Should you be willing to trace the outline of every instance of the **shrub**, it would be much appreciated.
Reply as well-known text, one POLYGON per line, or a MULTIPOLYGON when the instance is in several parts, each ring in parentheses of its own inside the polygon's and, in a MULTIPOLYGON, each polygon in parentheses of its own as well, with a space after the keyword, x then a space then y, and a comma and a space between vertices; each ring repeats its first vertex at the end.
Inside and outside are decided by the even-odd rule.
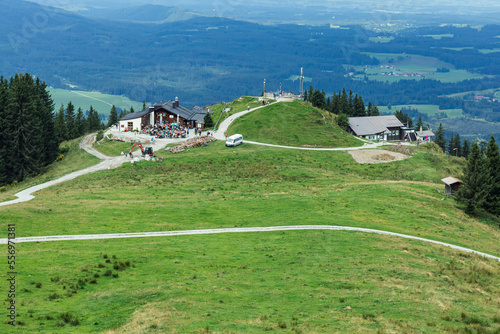
POLYGON ((57 299, 61 298, 60 297, 60 295, 55 292, 52 294, 50 294, 48 298, 50 302, 51 301, 57 299))
POLYGON ((37 282, 36 284, 35 282, 35 287, 37 288, 41 288, 42 287, 42 283, 41 282, 37 282))
POLYGON ((96 141, 101 141, 104 137, 104 133, 101 129, 100 132, 99 130, 96 136, 96 141))
POLYGON ((278 322, 278 327, 284 329, 288 328, 287 327, 286 323, 284 321, 280 320, 278 322))

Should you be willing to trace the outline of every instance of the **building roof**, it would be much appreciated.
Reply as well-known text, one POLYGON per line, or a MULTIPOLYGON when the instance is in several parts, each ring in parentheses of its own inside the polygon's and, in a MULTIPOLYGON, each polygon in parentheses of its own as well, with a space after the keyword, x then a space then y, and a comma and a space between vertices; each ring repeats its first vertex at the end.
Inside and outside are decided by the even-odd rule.
POLYGON ((424 131, 417 131, 417 135, 421 137, 434 137, 435 135, 432 131, 428 130, 424 131))
POLYGON ((153 110, 148 108, 144 110, 138 112, 130 113, 122 117, 119 121, 131 120, 134 119, 141 118, 146 115, 150 113, 153 110))
POLYGON ((453 177, 448 177, 441 180, 441 181, 445 183, 445 184, 450 186, 456 183, 463 183, 462 181, 453 177))
POLYGON ((156 103, 150 107, 141 111, 133 113, 128 114, 121 118, 120 121, 130 120, 140 118, 149 114, 154 111, 157 111, 162 109, 167 111, 189 121, 193 120, 199 123, 203 123, 204 117, 208 111, 213 115, 213 110, 206 110, 201 107, 197 106, 190 109, 181 105, 176 101, 170 100, 166 102, 160 102, 156 103))
POLYGON ((388 128, 404 127, 404 124, 399 121, 396 116, 392 115, 387 115, 383 116, 379 116, 357 117, 349 117, 349 123, 350 127, 354 133, 358 136, 372 135, 390 132, 388 128))

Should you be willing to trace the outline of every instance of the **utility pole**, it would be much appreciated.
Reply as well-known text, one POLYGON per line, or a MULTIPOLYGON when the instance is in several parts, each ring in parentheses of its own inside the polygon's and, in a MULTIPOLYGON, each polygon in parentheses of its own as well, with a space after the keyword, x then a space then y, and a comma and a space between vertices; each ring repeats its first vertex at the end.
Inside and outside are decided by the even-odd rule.
POLYGON ((266 79, 264 79, 263 88, 263 94, 265 94, 266 90, 265 89, 266 79))

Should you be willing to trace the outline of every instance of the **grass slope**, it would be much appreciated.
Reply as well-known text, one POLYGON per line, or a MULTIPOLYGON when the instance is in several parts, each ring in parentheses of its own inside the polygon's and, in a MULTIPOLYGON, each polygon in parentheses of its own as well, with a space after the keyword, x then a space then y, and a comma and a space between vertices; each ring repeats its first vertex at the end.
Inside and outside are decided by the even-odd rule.
POLYGON ((247 110, 248 107, 253 108, 257 107, 262 105, 262 104, 257 97, 243 96, 229 103, 225 104, 220 104, 210 107, 211 110, 214 110, 212 117, 215 125, 220 117, 220 123, 226 119, 230 116, 234 114, 242 111, 247 110), (223 111, 225 105, 230 111, 223 113, 222 117, 219 116, 223 111))
MULTIPOLYGON (((500 263, 421 242, 353 232, 313 231, 281 232, 86 241, 16 244, 18 332, 82 333, 87 332, 135 333, 144 332, 201 333, 261 332, 265 331, 314 333, 337 332, 495 332, 500 328, 500 263)), ((413 158, 388 164, 358 165, 348 153, 286 150, 245 144, 236 148, 226 148, 222 141, 175 155, 159 151, 165 162, 146 162, 88 175, 39 192, 35 200, 12 207, 0 208, 0 229, 5 238, 8 223, 16 224, 18 236, 180 230, 200 228, 317 224, 358 226, 411 234, 464 246, 500 256, 500 229, 464 215, 452 199, 443 200, 441 178, 450 175, 459 176, 464 160, 435 153, 423 146, 413 158)), ((13 329, 3 322, 0 331, 9 332, 13 329)), ((7 291, 7 280, 2 280, 0 290, 7 291)))
POLYGON ((60 157, 62 160, 55 162, 46 168, 48 169, 42 174, 32 178, 27 179, 22 182, 2 187, 0 193, 0 201, 5 201, 15 199, 14 194, 22 190, 57 178, 75 171, 97 164, 101 160, 79 148, 80 138, 73 140, 61 143, 60 147, 64 149, 68 149, 67 153, 60 157))
POLYGON ((499 328, 498 306, 500 265, 492 261, 451 251, 445 248, 389 237, 350 232, 293 231, 281 232, 97 241, 62 242, 21 245, 19 253, 18 290, 20 332, 80 333, 95 332, 118 333, 261 333, 267 331, 282 333, 382 332, 431 333, 471 331, 480 328, 494 330, 499 328))
POLYGON ((229 127, 227 134, 230 135, 237 133, 241 133, 244 139, 266 143, 292 146, 335 147, 348 147, 361 146, 363 143, 347 133, 337 126, 331 114, 324 112, 312 107, 301 101, 296 101, 289 103, 277 103, 250 113, 239 118, 229 127))

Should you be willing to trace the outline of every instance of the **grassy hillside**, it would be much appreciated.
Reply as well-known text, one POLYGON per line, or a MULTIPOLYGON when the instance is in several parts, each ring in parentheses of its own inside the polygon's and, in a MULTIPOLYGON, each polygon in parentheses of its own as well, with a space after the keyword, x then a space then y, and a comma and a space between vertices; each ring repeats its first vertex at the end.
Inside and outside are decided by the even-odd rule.
MULTIPOLYGON (((486 330, 493 332, 500 327, 500 263, 434 245, 392 237, 350 232, 320 231, 283 232, 17 244, 17 302, 21 332, 83 333, 88 332, 135 333, 139 332, 216 333, 274 331, 279 333, 372 332, 423 332, 432 333, 486 330)), ((7 231, 7 222, 16 224, 18 236, 82 234, 174 230, 205 228, 321 224, 367 227, 421 236, 500 255, 499 228, 466 216, 451 199, 443 199, 441 177, 459 175, 465 161, 421 149, 413 158, 388 164, 358 165, 348 153, 286 150, 245 144, 236 148, 227 148, 221 142, 175 154, 157 151, 165 162, 147 162, 93 174, 38 192, 36 200, 11 207, 0 208, 1 231, 7 231)), ((11 330, 2 322, 0 331, 11 330)), ((5 279, 0 288, 6 292, 5 279)))
POLYGON ((220 122, 226 119, 230 116, 234 114, 242 111, 247 110, 248 107, 253 108, 263 105, 262 104, 257 97, 243 96, 229 103, 225 104, 219 104, 209 108, 214 111, 213 117, 214 125, 218 121, 220 117, 220 122), (224 107, 230 110, 223 113, 224 107), (221 118, 219 114, 224 113, 221 118))
POLYGON ((0 201, 5 201, 15 199, 14 194, 22 190, 57 178, 75 171, 97 164, 100 160, 92 155, 79 148, 80 138, 73 140, 64 142, 59 146, 66 152, 60 157, 58 161, 47 167, 46 171, 41 175, 24 180, 23 182, 17 183, 0 188, 0 201))
POLYGON ((279 103, 263 108, 237 119, 229 128, 227 134, 230 135, 237 133, 241 133, 246 140, 256 141, 273 144, 309 147, 346 147, 361 146, 363 143, 348 134, 336 125, 332 114, 326 113, 319 110, 308 105, 302 101, 295 101, 291 103, 279 103))

